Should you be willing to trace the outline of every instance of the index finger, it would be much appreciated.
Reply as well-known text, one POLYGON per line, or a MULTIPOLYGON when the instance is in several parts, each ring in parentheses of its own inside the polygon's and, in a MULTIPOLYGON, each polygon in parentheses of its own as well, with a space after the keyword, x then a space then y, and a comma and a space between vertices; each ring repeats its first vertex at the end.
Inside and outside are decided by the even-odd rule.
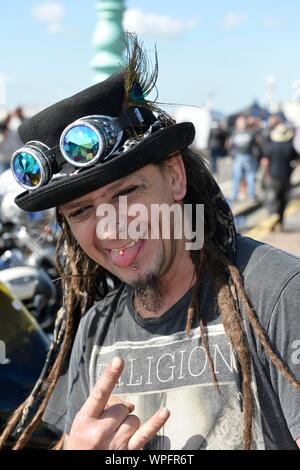
POLYGON ((102 412, 103 412, 112 392, 119 379, 124 367, 124 361, 119 357, 115 357, 106 367, 103 373, 96 383, 94 387, 86 401, 82 407, 79 413, 92 418, 99 418, 102 412))

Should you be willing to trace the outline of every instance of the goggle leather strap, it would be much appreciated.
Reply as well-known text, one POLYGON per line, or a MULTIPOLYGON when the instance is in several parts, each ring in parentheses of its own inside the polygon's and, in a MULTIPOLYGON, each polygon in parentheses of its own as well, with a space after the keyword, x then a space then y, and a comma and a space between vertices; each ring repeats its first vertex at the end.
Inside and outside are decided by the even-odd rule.
POLYGON ((61 153, 59 148, 55 150, 54 154, 55 158, 55 162, 53 162, 54 166, 53 169, 53 173, 58 173, 63 165, 64 163, 65 165, 66 161, 61 153))
POLYGON ((144 122, 144 118, 142 113, 142 109, 134 108, 129 108, 120 115, 117 119, 118 124, 122 130, 123 130, 130 127, 134 127, 140 125, 144 122))

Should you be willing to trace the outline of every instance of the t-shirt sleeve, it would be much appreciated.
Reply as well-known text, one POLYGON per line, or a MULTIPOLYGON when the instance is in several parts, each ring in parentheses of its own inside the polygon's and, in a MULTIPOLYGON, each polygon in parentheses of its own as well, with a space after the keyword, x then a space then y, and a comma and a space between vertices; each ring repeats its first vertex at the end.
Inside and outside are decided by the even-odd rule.
MULTIPOLYGON (((300 280, 300 271, 289 280, 289 281, 279 296, 274 308, 269 325, 268 334, 272 345, 277 351, 289 370, 300 384, 300 298, 299 294, 300 280)), ((278 397, 281 408, 292 436, 296 441, 300 436, 300 392, 290 385, 268 358, 268 367, 272 384, 278 397)))
POLYGON ((63 372, 51 397, 43 416, 43 421, 49 424, 59 431, 69 434, 74 419, 87 397, 88 384, 85 375, 83 348, 83 329, 82 322, 79 326, 71 352, 65 362, 65 366, 63 372))

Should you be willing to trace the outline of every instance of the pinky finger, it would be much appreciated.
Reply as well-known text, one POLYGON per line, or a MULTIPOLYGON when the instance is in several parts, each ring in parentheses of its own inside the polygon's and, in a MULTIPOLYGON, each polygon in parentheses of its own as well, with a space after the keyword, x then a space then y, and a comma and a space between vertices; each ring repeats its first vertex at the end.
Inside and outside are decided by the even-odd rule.
POLYGON ((134 433, 128 443, 128 450, 139 450, 143 448, 145 444, 155 437, 157 433, 164 425, 168 419, 170 415, 169 409, 163 408, 155 414, 143 425, 134 433))

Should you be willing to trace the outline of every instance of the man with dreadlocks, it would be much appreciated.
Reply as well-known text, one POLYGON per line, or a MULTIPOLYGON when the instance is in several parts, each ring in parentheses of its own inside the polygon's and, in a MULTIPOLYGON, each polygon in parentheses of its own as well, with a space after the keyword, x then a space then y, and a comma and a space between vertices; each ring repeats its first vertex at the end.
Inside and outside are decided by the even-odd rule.
MULTIPOLYGON (((218 186, 200 157, 189 150, 195 133, 192 123, 177 124, 153 102, 146 98, 156 82, 157 70, 149 74, 142 49, 134 37, 125 70, 90 88, 41 112, 21 125, 19 132, 25 146, 13 156, 11 166, 16 178, 27 190, 16 198, 17 205, 28 212, 55 207, 62 233, 56 250, 63 291, 63 303, 57 319, 54 338, 43 372, 32 393, 13 415, 1 438, 1 446, 10 434, 16 439, 15 449, 22 448, 41 419, 62 432, 64 449, 296 449, 300 444, 299 299, 300 259, 236 234, 232 214, 218 186), (195 250, 186 250, 185 238, 163 237, 160 229, 159 238, 129 237, 120 216, 117 220, 117 236, 108 230, 100 237, 97 228, 104 215, 97 210, 105 204, 118 208, 121 196, 127 200, 128 220, 133 219, 129 209, 137 202, 148 209, 154 204, 192 205, 195 215, 197 204, 204 204, 204 246, 195 250)), ((174 219, 170 219, 170 225, 174 230, 174 219)))

